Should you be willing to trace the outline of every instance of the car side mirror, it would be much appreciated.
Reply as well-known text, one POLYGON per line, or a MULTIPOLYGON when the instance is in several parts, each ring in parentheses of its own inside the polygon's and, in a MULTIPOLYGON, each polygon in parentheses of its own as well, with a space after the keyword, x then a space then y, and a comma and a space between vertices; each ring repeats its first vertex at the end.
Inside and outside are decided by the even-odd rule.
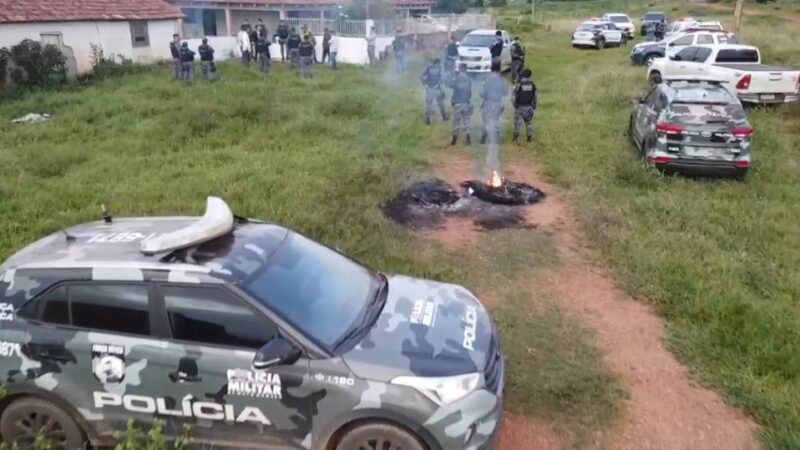
POLYGON ((681 61, 682 59, 681 57, 677 55, 672 55, 674 56, 670 56, 670 60, 675 61, 681 61))
POLYGON ((301 350, 288 341, 280 337, 275 337, 260 348, 256 353, 253 360, 253 367, 257 369, 263 369, 278 365, 288 365, 292 364, 298 360, 302 354, 301 350))

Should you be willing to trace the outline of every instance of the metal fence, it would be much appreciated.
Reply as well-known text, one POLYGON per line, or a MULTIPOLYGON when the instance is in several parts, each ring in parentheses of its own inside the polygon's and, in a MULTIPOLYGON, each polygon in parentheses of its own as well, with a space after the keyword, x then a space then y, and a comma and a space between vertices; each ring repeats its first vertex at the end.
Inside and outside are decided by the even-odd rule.
POLYGON ((400 18, 393 20, 376 20, 372 21, 358 20, 339 20, 308 18, 294 18, 286 19, 287 25, 299 31, 306 27, 314 34, 321 35, 326 28, 335 31, 340 37, 365 37, 368 31, 367 24, 371 22, 378 36, 394 36, 398 31, 403 35, 418 34, 426 34, 485 28, 492 28, 496 25, 494 17, 487 15, 466 14, 458 15, 453 14, 415 18, 400 18))

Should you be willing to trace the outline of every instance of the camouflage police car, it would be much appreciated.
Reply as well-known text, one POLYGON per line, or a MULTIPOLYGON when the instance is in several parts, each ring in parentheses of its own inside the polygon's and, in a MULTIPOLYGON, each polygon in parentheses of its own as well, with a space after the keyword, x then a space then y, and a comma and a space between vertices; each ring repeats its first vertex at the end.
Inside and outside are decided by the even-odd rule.
POLYGON ((145 428, 160 419, 168 433, 176 436, 183 424, 191 424, 191 437, 199 444, 238 448, 345 449, 489 449, 501 419, 504 365, 495 328, 482 304, 464 287, 374 272, 334 251, 277 225, 234 217, 224 201, 211 197, 204 217, 111 219, 70 228, 47 237, 18 252, 0 267, 0 369, 6 394, 0 402, 0 430, 4 439, 29 448, 37 435, 44 435, 58 450, 109 444, 130 416, 145 428))

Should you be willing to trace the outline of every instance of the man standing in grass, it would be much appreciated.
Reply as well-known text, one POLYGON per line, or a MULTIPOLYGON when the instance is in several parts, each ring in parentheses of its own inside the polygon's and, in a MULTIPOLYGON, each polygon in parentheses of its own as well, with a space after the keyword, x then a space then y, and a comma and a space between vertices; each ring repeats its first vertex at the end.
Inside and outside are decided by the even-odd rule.
POLYGON ((420 78, 425 87, 426 99, 425 122, 427 125, 431 125, 431 117, 433 110, 433 102, 437 101, 443 122, 448 119, 446 114, 444 102, 445 94, 442 88, 443 75, 439 58, 433 60, 431 64, 425 68, 420 78))
POLYGON ((453 34, 450 38, 450 42, 445 46, 444 55, 445 58, 444 67, 445 78, 448 80, 453 76, 455 68, 455 62, 458 58, 458 47, 456 38, 453 34))
POLYGON ((276 35, 277 36, 280 49, 281 57, 281 61, 285 61, 286 43, 289 36, 289 29, 284 20, 280 20, 279 24, 277 28, 276 35))
POLYGON ((490 46, 491 62, 491 70, 499 72, 501 65, 501 56, 503 48, 502 32, 498 30, 495 34, 495 39, 494 43, 490 46))
POLYGON ((269 40, 265 37, 259 39, 256 44, 256 52, 260 61, 260 71, 263 73, 268 73, 271 68, 271 56, 269 50, 269 40))
POLYGON ((202 38, 202 44, 197 48, 201 59, 201 68, 203 76, 210 82, 214 82, 216 75, 216 67, 214 61, 214 49, 208 43, 207 37, 202 38))
POLYGON ((398 29, 392 44, 396 61, 395 67, 395 71, 399 74, 405 72, 406 68, 405 53, 405 42, 401 35, 401 31, 402 30, 398 29))
POLYGON ((376 63, 376 31, 375 27, 371 27, 370 31, 368 33, 366 38, 367 44, 367 49, 369 65, 371 67, 375 67, 376 63))
POLYGON ((331 34, 329 29, 325 28, 324 30, 322 44, 323 49, 322 50, 322 57, 321 62, 325 64, 326 57, 330 58, 330 44, 331 34))
POLYGON ((287 40, 288 57, 290 61, 292 68, 299 68, 299 47, 302 41, 300 37, 294 28, 291 28, 289 36, 287 40))
POLYGON ((531 79, 532 73, 530 69, 524 68, 520 74, 521 79, 514 88, 513 95, 513 105, 515 109, 514 122, 513 141, 517 142, 521 125, 524 122, 526 126, 527 142, 531 142, 533 135, 533 118, 538 101, 537 88, 535 84, 531 79))
POLYGON ((179 51, 182 69, 181 74, 181 79, 188 82, 194 80, 194 62, 195 52, 188 48, 188 42, 184 41, 181 45, 180 52, 179 51))
POLYGON ((250 63, 252 47, 249 34, 244 24, 241 28, 237 36, 237 44, 241 54, 241 59, 242 63, 245 67, 249 67, 250 63))
POLYGON ((485 144, 488 136, 491 143, 496 144, 500 142, 500 120, 504 109, 503 102, 508 93, 506 84, 499 72, 499 67, 497 70, 493 67, 492 73, 486 78, 481 89, 480 96, 482 101, 481 106, 482 111, 483 129, 481 137, 481 144, 485 144))
POLYGON ((510 50, 512 62, 511 63, 511 80, 512 84, 515 83, 520 76, 520 72, 524 66, 525 56, 525 52, 522 46, 519 41, 519 37, 515 37, 511 45, 510 50))
POLYGON ((300 62, 300 72, 301 78, 313 78, 313 69, 314 61, 313 57, 315 50, 310 41, 310 36, 306 34, 299 46, 298 51, 300 62))
POLYGON ((178 80, 181 79, 182 69, 180 54, 180 46, 181 46, 179 34, 173 34, 173 39, 169 44, 171 56, 172 56, 173 76, 174 80, 178 80))
POLYGON ((329 43, 330 47, 330 56, 331 70, 334 71, 338 70, 337 63, 337 58, 339 46, 339 38, 336 34, 335 30, 330 30, 330 39, 329 43))
POLYGON ((453 119, 452 138, 451 145, 455 145, 460 132, 464 132, 467 146, 471 144, 471 116, 472 112, 471 97, 471 82, 466 72, 467 68, 466 64, 461 64, 458 71, 451 80, 452 96, 451 101, 453 108, 453 119))

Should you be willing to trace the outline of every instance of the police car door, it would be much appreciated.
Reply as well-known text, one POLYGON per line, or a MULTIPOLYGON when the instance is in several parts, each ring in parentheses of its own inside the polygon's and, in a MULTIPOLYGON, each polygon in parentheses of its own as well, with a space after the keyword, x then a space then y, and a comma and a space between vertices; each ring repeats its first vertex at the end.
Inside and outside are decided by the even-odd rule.
POLYGON ((248 303, 223 287, 169 284, 161 284, 158 299, 163 302, 164 318, 169 327, 169 355, 172 365, 168 373, 163 373, 164 382, 173 397, 179 398, 182 413, 187 411, 194 425, 191 436, 199 441, 238 448, 300 448, 303 441, 310 438, 311 425, 308 404, 302 394, 302 383, 308 372, 308 359, 302 358, 293 364, 273 366, 266 370, 255 370, 252 365, 255 353, 261 346, 278 335, 276 326, 248 303))

